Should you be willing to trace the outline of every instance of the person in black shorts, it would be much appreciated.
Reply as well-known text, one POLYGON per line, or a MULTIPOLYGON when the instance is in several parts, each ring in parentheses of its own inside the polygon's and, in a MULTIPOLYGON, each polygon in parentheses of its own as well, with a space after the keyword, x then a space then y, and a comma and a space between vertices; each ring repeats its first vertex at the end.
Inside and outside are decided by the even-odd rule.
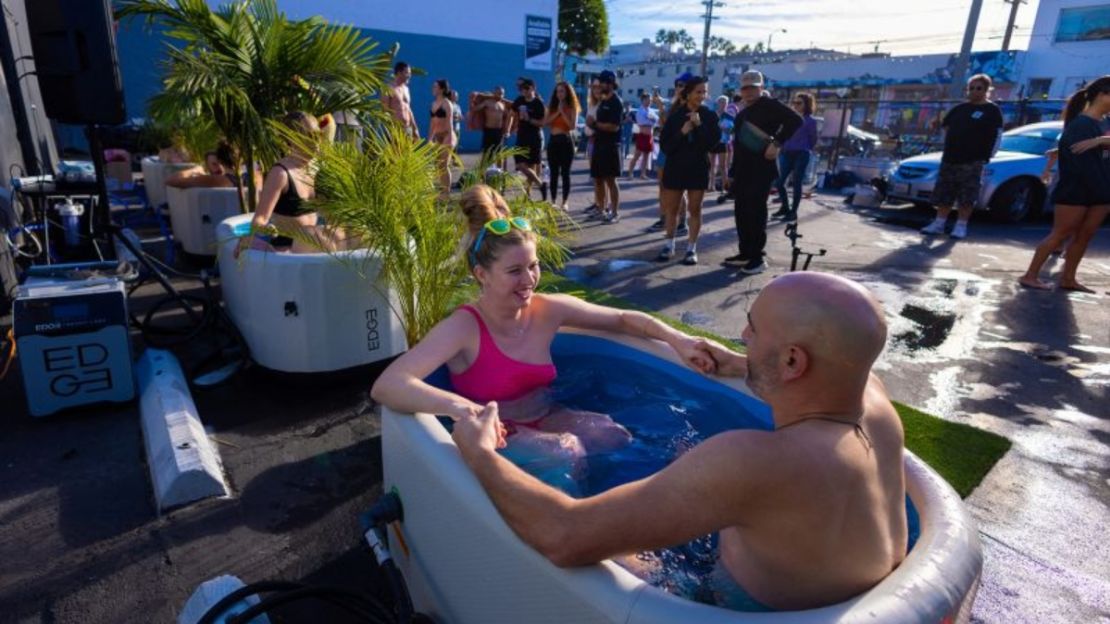
POLYGON ((945 115, 942 124, 946 131, 942 160, 936 185, 933 190, 932 201, 937 207, 937 215, 933 222, 920 231, 925 234, 942 234, 953 205, 958 205, 958 219, 950 235, 954 239, 966 238, 968 222, 979 198, 983 168, 993 155, 1003 128, 1003 117, 999 106, 987 99, 993 84, 991 78, 983 73, 970 77, 967 86, 968 101, 958 104, 945 115))
POLYGON ((1091 82, 1071 96, 1065 109, 1063 117, 1065 125, 1058 149, 1059 177, 1052 194, 1054 206, 1054 222, 1052 231, 1037 247, 1027 272, 1018 280, 1023 287, 1051 290, 1052 285, 1039 279, 1040 272, 1049 255, 1068 238, 1073 237, 1065 252, 1065 264, 1059 280, 1059 288, 1063 290, 1094 292, 1076 280, 1077 269, 1089 243, 1110 211, 1110 123, 1106 120, 1110 112, 1110 74, 1091 82))
POLYGON ((661 132, 660 147, 667 157, 667 165, 663 174, 661 198, 666 220, 666 243, 656 260, 667 261, 673 257, 675 249, 675 233, 681 201, 684 193, 688 196, 688 240, 683 264, 697 265, 696 247, 701 225, 701 211, 704 195, 709 185, 710 163, 709 153, 720 141, 721 132, 717 115, 703 103, 708 96, 706 79, 697 75, 689 80, 678 94, 661 132))
POLYGON ((546 202, 548 188, 547 183, 541 179, 541 156, 543 149, 543 140, 542 129, 546 115, 546 108, 542 100, 536 96, 535 83, 529 77, 520 80, 520 96, 512 103, 512 113, 517 130, 516 148, 525 150, 525 154, 519 154, 514 157, 517 170, 527 178, 526 191, 529 195, 532 187, 535 183, 540 186, 542 198, 546 202))
POLYGON ((616 223, 620 221, 619 204, 619 190, 617 179, 621 173, 620 142, 621 122, 623 114, 623 103, 615 92, 616 84, 616 76, 612 71, 606 70, 599 73, 600 99, 595 116, 587 116, 586 125, 594 130, 594 150, 590 165, 590 173, 594 180, 595 199, 605 223, 616 223))

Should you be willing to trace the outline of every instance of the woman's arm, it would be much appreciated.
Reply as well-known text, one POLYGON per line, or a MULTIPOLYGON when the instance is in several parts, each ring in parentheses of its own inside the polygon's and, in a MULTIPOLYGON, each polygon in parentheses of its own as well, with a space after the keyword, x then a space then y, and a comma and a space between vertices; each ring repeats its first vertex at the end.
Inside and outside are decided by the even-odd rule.
POLYGON ((607 331, 662 341, 670 345, 686 364, 702 372, 709 372, 713 370, 712 363, 706 356, 706 351, 699 347, 698 339, 681 332, 642 312, 629 310, 623 310, 589 303, 569 295, 543 295, 559 324, 573 327, 607 331))
POLYGON ((388 366, 376 381, 371 390, 373 400, 399 412, 406 413, 428 413, 448 416, 456 420, 467 414, 477 414, 482 410, 481 406, 458 395, 427 384, 422 380, 462 352, 465 339, 474 335, 474 322, 467 319, 464 312, 457 311, 432 329, 427 336, 388 366))
POLYGON ((186 188, 193 185, 190 180, 194 177, 205 175, 204 171, 198 164, 176 172, 167 177, 165 181, 165 185, 177 188, 186 188))
POLYGON ((675 152, 678 148, 681 141, 685 139, 684 129, 693 126, 686 121, 686 116, 680 111, 675 111, 667 117, 660 131, 660 150, 668 155, 675 152))
POLYGON ((707 151, 716 145, 720 142, 721 131, 719 125, 719 119, 715 112, 703 106, 699 113, 700 123, 695 132, 695 143, 698 148, 707 151))

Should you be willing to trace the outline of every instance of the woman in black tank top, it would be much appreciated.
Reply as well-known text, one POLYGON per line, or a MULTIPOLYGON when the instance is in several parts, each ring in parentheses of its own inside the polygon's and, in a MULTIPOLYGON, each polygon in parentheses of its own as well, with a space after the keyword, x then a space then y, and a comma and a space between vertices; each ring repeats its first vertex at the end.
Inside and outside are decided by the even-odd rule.
MULTIPOLYGON (((276 163, 267 174, 261 192, 257 210, 251 222, 252 235, 240 239, 239 251, 255 245, 255 234, 271 225, 285 234, 273 236, 268 245, 277 251, 294 251, 294 240, 286 233, 300 229, 316 228, 317 214, 306 202, 314 197, 314 175, 310 167, 312 156, 294 148, 293 152, 276 163)), ((320 131, 316 117, 306 113, 291 113, 285 117, 286 124, 307 136, 318 135, 320 131)))

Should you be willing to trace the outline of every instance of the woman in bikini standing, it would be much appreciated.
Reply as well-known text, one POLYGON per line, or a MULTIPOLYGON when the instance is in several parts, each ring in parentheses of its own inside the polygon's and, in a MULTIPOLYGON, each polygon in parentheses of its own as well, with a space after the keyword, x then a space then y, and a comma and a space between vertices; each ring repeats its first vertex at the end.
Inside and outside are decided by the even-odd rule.
POLYGON ((490 402, 498 402, 501 420, 508 432, 508 451, 529 457, 554 458, 569 464, 571 474, 580 473, 585 455, 620 447, 630 439, 628 431, 605 415, 564 408, 550 401, 548 387, 557 375, 549 347, 562 326, 609 331, 661 340, 669 344, 686 362, 702 371, 707 368, 694 339, 643 313, 595 305, 568 295, 534 293, 541 274, 536 254, 536 236, 526 219, 511 216, 505 200, 489 186, 477 185, 464 192, 461 202, 471 233, 464 242, 471 272, 482 288, 475 303, 459 307, 384 371, 370 391, 374 400, 400 412, 445 415, 457 420, 467 414, 477 414, 490 402), (444 364, 448 368, 454 392, 441 389, 422 381, 444 364))
POLYGON ((454 113, 455 107, 449 98, 451 91, 448 81, 444 79, 436 79, 431 87, 434 98, 430 111, 431 116, 428 135, 431 141, 443 147, 439 154, 440 182, 442 195, 445 199, 450 190, 452 181, 450 167, 450 161, 457 139, 454 129, 454 113))

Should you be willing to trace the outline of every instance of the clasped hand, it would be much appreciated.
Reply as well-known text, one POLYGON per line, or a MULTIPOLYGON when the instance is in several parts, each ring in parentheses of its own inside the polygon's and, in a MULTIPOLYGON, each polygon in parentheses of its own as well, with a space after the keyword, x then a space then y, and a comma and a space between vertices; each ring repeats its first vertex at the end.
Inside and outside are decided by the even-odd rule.
POLYGON ((455 421, 452 432, 453 440, 463 453, 476 450, 493 451, 506 446, 507 430, 500 420, 498 402, 492 401, 481 407, 476 405, 462 413, 455 421))

